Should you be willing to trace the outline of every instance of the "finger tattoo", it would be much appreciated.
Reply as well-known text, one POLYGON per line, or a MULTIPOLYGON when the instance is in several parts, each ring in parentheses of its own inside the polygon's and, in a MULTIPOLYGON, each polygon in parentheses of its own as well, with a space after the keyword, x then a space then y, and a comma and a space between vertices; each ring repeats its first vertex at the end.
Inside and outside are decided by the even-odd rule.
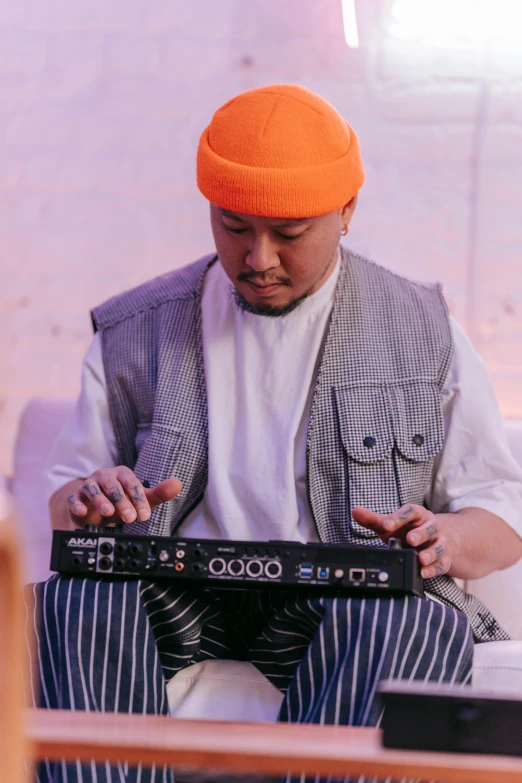
POLYGON ((84 483, 83 487, 84 491, 90 496, 88 497, 94 498, 96 495, 101 494, 100 491, 97 486, 93 484, 89 485, 84 483))
POLYGON ((76 500, 76 498, 74 494, 72 494, 68 497, 67 501, 68 505, 72 506, 75 504, 76 500))
POLYGON ((132 488, 132 492, 134 500, 142 502, 146 499, 139 485, 134 485, 132 488))
POLYGON ((123 499, 123 494, 117 485, 116 485, 107 492, 107 496, 112 503, 117 503, 123 499))
POLYGON ((428 526, 427 533, 428 531, 428 536, 431 538, 435 536, 437 532, 437 526, 434 522, 428 526))
POLYGON ((445 568, 441 563, 437 563, 436 568, 437 574, 442 574, 445 572, 445 568))
POLYGON ((399 517, 400 522, 401 521, 407 521, 411 515, 413 511, 413 510, 412 506, 409 506, 403 510, 399 517))
POLYGON ((435 551, 437 559, 439 559, 443 557, 444 553, 444 549, 443 545, 439 543, 435 548, 435 551))

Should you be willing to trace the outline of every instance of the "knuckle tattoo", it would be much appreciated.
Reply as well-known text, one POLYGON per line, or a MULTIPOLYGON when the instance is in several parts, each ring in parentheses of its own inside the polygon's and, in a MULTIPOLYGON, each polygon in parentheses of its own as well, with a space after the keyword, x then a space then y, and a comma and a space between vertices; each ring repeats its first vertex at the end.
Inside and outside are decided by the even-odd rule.
POLYGON ((436 570, 437 574, 441 575, 441 574, 445 573, 445 566, 441 563, 437 563, 436 568, 436 570))
POLYGON ((437 533, 437 527, 436 523, 431 523, 428 527, 427 531, 430 538, 433 538, 437 533))
POLYGON ((90 498, 94 498, 97 495, 101 494, 99 489, 98 488, 95 484, 84 484, 83 487, 84 491, 87 493, 90 498))
POLYGON ((413 511, 412 505, 408 506, 404 509, 403 510, 399 516, 399 520, 402 521, 407 521, 411 515, 413 511))
POLYGON ((107 496, 109 500, 113 503, 120 502, 123 498, 123 494, 117 485, 113 485, 115 486, 107 491, 107 496))
POLYGON ((73 506, 75 503, 76 499, 75 494, 71 494, 67 499, 67 501, 68 505, 73 506))
POLYGON ((141 489, 140 485, 135 485, 133 486, 132 487, 132 493, 134 500, 141 502, 145 501, 145 497, 141 489))
POLYGON ((444 546, 440 543, 436 546, 435 551, 436 555, 438 559, 442 558, 444 555, 444 546))

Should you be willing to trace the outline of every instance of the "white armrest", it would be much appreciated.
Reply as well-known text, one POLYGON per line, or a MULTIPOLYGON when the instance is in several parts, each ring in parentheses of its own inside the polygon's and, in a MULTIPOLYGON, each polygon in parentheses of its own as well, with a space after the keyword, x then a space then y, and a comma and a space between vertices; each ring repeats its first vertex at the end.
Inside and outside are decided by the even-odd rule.
POLYGON ((522 641, 505 641, 501 642, 490 642, 475 645, 474 650, 473 677, 473 687, 480 688, 487 690, 494 689, 506 689, 513 693, 518 691, 522 697, 522 641))
POLYGON ((478 580, 467 582, 468 591, 479 598, 491 611, 500 624, 508 632, 512 639, 522 640, 522 560, 514 566, 491 574, 478 580))

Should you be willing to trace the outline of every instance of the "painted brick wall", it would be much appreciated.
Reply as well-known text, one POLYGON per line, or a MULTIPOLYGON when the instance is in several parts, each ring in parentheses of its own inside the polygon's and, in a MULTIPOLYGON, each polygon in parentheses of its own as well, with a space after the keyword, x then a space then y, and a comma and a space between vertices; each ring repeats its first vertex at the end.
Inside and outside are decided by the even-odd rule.
POLYGON ((450 306, 488 363, 504 413, 522 416, 522 280, 519 271, 522 248, 522 50, 516 46, 469 46, 444 50, 396 41, 387 34, 389 0, 358 0, 360 50, 348 50, 342 37, 341 0, 70 0, 0 0, 0 234, 3 284, 0 293, 0 470, 8 471, 18 417, 25 402, 34 395, 76 395, 81 358, 90 338, 89 308, 110 295, 199 256, 212 248, 206 204, 195 187, 194 160, 198 137, 215 108, 237 92, 270 82, 295 81, 314 89, 334 103, 360 133, 368 178, 349 239, 352 246, 397 271, 422 279, 443 281, 450 306))

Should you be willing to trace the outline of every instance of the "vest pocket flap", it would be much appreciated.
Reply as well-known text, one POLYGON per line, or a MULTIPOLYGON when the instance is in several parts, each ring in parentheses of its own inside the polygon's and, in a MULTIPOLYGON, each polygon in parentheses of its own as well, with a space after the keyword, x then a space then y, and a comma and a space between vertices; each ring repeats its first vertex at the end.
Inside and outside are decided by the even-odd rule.
POLYGON ((386 394, 382 386, 363 386, 335 388, 335 394, 340 433, 344 449, 349 456, 354 460, 361 463, 374 463, 383 459, 392 452, 393 444, 393 437, 386 394))
POLYGON ((138 454, 134 472, 142 480, 146 479, 150 481, 152 486, 165 479, 173 477, 171 471, 181 444, 182 437, 180 432, 154 423, 152 425, 142 424, 138 425, 138 431, 136 441, 138 454), (145 475, 146 465, 151 475, 145 475))
POLYGON ((428 382, 415 381, 390 387, 389 392, 393 397, 392 412, 394 437, 398 449, 405 458, 414 462, 422 462, 434 457, 441 450, 444 440, 444 426, 441 403, 441 395, 437 386, 428 382))

